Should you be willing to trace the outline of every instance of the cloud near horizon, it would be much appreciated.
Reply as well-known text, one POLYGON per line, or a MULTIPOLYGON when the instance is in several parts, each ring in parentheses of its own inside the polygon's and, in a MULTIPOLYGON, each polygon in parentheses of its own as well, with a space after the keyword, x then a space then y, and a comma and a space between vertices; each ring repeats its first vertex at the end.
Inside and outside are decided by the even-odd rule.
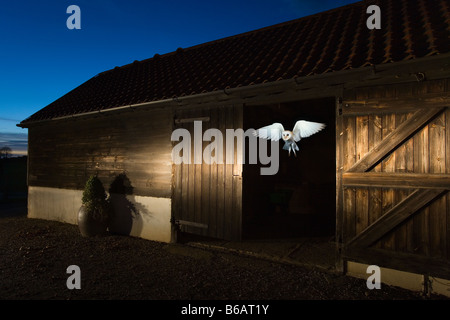
POLYGON ((0 133, 0 148, 7 147, 11 148, 12 152, 12 156, 18 156, 27 155, 28 137, 29 136, 25 133, 0 133))

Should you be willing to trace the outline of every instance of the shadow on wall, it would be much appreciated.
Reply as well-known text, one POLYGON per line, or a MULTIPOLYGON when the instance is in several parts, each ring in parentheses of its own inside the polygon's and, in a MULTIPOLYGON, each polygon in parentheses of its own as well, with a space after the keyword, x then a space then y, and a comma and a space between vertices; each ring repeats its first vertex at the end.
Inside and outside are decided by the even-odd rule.
POLYGON ((128 177, 124 174, 119 174, 111 184, 109 190, 110 197, 114 212, 114 214, 108 230, 113 233, 136 236, 140 236, 144 223, 144 216, 149 214, 146 209, 139 205, 130 201, 129 196, 133 195, 133 187, 128 177))

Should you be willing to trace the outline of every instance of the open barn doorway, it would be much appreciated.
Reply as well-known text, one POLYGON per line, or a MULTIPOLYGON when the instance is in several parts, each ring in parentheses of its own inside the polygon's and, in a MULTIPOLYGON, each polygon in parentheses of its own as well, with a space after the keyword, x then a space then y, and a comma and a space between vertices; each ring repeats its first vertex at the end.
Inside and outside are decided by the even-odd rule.
MULTIPOLYGON (((334 98, 308 100, 276 104, 244 107, 244 126, 245 130, 252 128, 256 129, 277 122, 282 123, 285 129, 292 130, 296 120, 304 120, 325 123, 327 127, 318 133, 300 141, 298 145, 300 149, 295 156, 282 149, 284 142, 280 140, 279 151, 279 169, 276 175, 260 175, 260 168, 264 165, 246 163, 243 168, 243 212, 242 218, 243 226, 243 239, 263 239, 309 237, 331 237, 335 235, 336 217, 335 201, 336 183, 336 176, 335 102, 334 98)), ((248 145, 246 152, 248 156, 248 145)))

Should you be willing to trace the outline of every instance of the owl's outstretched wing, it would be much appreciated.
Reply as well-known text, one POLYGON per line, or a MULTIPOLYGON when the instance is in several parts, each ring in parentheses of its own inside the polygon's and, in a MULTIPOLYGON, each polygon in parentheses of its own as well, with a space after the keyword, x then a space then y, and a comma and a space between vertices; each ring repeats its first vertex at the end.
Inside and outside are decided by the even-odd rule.
POLYGON ((257 136, 264 139, 268 139, 273 141, 277 141, 281 139, 284 128, 282 124, 280 123, 273 123, 272 125, 266 126, 256 130, 253 133, 253 135, 257 136))
POLYGON ((296 123, 293 130, 294 138, 295 141, 299 141, 300 139, 308 137, 318 132, 324 128, 325 128, 325 124, 314 122, 307 121, 303 120, 300 120, 296 122, 296 123))

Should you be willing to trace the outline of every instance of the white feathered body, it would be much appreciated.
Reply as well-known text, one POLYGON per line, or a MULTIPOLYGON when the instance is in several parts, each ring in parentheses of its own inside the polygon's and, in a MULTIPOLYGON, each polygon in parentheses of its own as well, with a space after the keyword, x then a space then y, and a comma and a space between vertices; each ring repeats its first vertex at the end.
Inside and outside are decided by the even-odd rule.
POLYGON ((325 128, 325 124, 302 120, 296 122, 293 131, 285 130, 281 123, 274 123, 271 125, 263 127, 253 132, 254 135, 264 139, 268 139, 273 141, 277 141, 281 139, 285 142, 283 149, 288 151, 290 156, 291 150, 296 156, 296 151, 299 151, 299 148, 296 142, 298 142, 302 139, 310 136, 316 133, 325 128))

